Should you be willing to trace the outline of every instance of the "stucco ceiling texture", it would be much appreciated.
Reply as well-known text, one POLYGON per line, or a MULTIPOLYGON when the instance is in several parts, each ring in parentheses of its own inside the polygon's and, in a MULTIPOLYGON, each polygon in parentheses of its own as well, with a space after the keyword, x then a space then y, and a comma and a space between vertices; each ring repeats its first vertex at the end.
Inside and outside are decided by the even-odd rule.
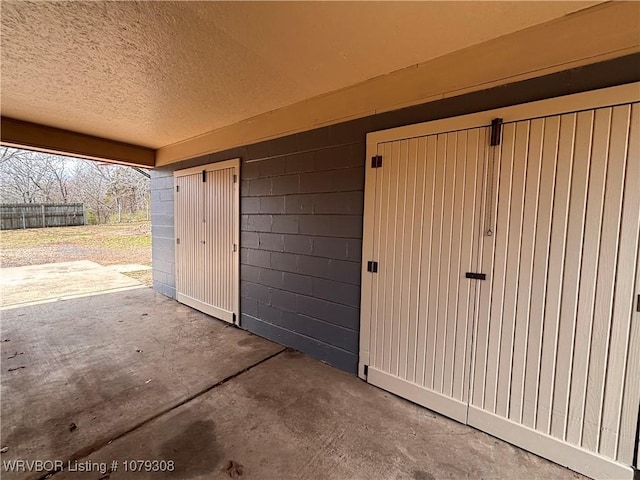
POLYGON ((586 8, 599 2, 288 2, 31 2, 4 0, 1 5, 2 115, 97 136, 155 148, 181 141, 244 119, 410 66, 586 8))

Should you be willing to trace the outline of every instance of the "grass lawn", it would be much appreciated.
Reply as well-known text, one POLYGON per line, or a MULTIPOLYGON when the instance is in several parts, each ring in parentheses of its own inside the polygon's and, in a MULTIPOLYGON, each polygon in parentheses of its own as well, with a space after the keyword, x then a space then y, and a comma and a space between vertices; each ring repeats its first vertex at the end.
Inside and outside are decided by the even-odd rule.
MULTIPOLYGON (((151 228, 149 222, 47 228, 0 231, 0 267, 12 267, 82 260, 89 260, 102 265, 133 264, 151 265, 151 228)), ((126 273, 147 285, 151 285, 151 270, 126 273)))

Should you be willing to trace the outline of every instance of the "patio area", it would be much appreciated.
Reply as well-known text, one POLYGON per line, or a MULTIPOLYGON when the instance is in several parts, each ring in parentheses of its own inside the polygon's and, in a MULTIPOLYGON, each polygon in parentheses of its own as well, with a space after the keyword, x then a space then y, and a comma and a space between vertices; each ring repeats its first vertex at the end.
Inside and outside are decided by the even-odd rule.
POLYGON ((261 478, 375 479, 406 478, 421 480, 440 478, 580 478, 577 474, 476 430, 450 420, 363 382, 358 378, 191 309, 146 288, 135 288, 22 306, 5 306, 1 319, 2 399, 2 479, 45 478, 48 470, 8 471, 7 462, 14 460, 61 461, 66 470, 53 474, 53 479, 80 478, 261 478), (149 471, 131 471, 130 460, 159 460, 149 471))

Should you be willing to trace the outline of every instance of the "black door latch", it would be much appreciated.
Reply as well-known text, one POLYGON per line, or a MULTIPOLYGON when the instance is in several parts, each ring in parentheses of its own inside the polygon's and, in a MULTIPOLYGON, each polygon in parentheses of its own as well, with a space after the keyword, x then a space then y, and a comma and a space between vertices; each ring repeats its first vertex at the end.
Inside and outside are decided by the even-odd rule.
POLYGON ((468 279, 486 280, 486 274, 482 273, 466 272, 465 277, 468 279))

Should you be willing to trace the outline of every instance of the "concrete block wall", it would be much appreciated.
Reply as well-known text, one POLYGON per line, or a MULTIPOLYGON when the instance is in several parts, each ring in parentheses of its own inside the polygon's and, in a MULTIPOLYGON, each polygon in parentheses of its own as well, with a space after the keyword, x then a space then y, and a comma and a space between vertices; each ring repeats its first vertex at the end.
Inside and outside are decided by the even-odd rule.
POLYGON ((153 289, 171 298, 176 298, 175 281, 175 245, 173 202, 174 190, 173 171, 156 169, 151 171, 151 206, 152 240, 153 289))
POLYGON ((173 170, 241 157, 240 194, 241 327, 288 346, 293 347, 344 370, 355 372, 357 367, 365 149, 364 139, 371 122, 364 120, 336 128, 331 127, 202 157, 152 171, 152 201, 154 288, 175 299, 173 208, 173 170))
POLYGON ((362 138, 353 138, 351 143, 339 143, 331 138, 330 128, 325 130, 326 137, 321 144, 313 143, 319 139, 303 134, 289 140, 295 153, 277 155, 272 148, 266 158, 252 158, 250 150, 241 170, 241 325, 248 330, 301 350, 345 370, 355 371, 357 363, 360 292, 360 276, 365 152, 362 138))
POLYGON ((152 216, 154 289, 175 299, 173 209, 173 170, 191 167, 241 157, 241 327, 282 344, 292 347, 344 370, 355 373, 357 368, 365 147, 366 133, 383 129, 449 117, 636 81, 640 80, 640 53, 613 60, 487 90, 385 113, 193 159, 155 170, 152 174, 152 216))

